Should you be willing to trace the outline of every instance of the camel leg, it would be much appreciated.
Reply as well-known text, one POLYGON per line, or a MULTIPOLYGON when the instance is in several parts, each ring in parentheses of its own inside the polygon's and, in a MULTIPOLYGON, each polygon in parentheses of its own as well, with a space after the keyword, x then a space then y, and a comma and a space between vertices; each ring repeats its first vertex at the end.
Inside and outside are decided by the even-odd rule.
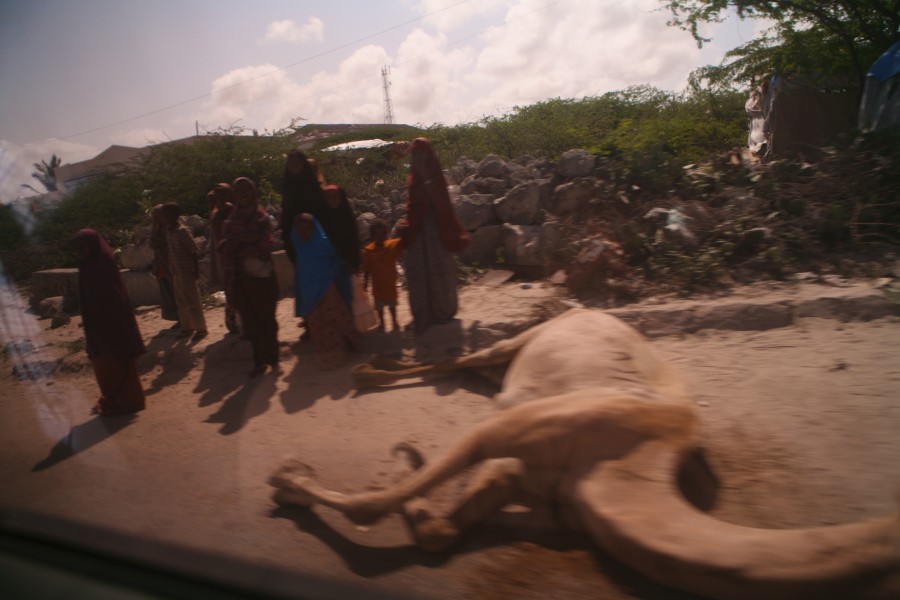
MULTIPOLYGON (((493 458, 517 457, 523 450, 521 438, 531 431, 533 439, 527 444, 532 452, 542 445, 542 436, 532 431, 541 425, 547 411, 553 412, 556 405, 556 398, 500 413, 472 430, 445 455, 417 472, 394 488, 373 492, 346 494, 325 489, 312 478, 309 469, 298 461, 289 461, 270 477, 269 484, 278 489, 274 498, 276 502, 309 506, 321 504, 343 513, 356 524, 371 524, 393 512, 401 512, 404 504, 414 498, 423 495, 430 489, 478 462, 493 458)), ((545 434, 553 437, 559 434, 558 428, 550 427, 545 434)))
POLYGON ((270 477, 269 484, 277 489, 273 497, 277 503, 310 507, 316 504, 321 504, 343 513, 354 523, 364 525, 376 522, 388 514, 401 511, 404 503, 415 497, 423 495, 426 491, 483 459, 479 446, 479 429, 478 428, 459 443, 450 453, 415 474, 394 488, 375 492, 345 494, 324 488, 313 479, 308 468, 297 460, 288 461, 270 477))
POLYGON ((394 512, 401 512, 404 504, 471 466, 485 460, 497 458, 519 458, 526 462, 535 461, 544 469, 559 468, 571 460, 572 442, 587 436, 604 435, 614 447, 599 454, 616 454, 620 445, 631 445, 657 428, 679 432, 690 425, 693 415, 684 408, 661 405, 652 409, 639 402, 620 401, 598 404, 591 394, 574 392, 565 397, 556 397, 536 401, 504 411, 474 428, 445 455, 391 489, 357 494, 344 494, 325 489, 313 480, 307 472, 294 467, 295 463, 289 463, 274 473, 268 482, 274 487, 288 491, 276 493, 276 500, 309 506, 318 503, 342 512, 355 524, 371 524, 394 512), (645 413, 660 413, 658 419, 647 426, 641 425, 645 413))
POLYGON ((524 490, 525 467, 519 459, 492 459, 482 466, 464 491, 462 500, 454 511, 446 517, 435 516, 428 501, 422 497, 415 498, 403 504, 403 515, 418 545, 427 551, 436 552, 444 551, 456 543, 463 532, 485 519, 521 496, 524 490))
POLYGON ((462 357, 453 357, 431 364, 410 364, 380 356, 371 363, 358 364, 351 372, 355 390, 388 385, 404 379, 419 377, 440 377, 462 369, 503 366, 510 364, 521 349, 532 339, 553 323, 576 312, 575 309, 548 321, 542 323, 523 332, 512 338, 498 342, 490 347, 462 357))

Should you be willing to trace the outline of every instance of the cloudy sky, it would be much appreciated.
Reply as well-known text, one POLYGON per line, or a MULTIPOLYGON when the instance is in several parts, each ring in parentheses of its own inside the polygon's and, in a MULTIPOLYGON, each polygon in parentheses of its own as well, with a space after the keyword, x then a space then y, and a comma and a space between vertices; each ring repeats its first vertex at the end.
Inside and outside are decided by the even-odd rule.
POLYGON ((754 37, 754 23, 731 19, 709 31, 715 40, 700 51, 688 33, 665 25, 669 15, 656 0, 282 0, 3 0, 0 4, 0 200, 28 194, 20 185, 29 182, 33 164, 56 154, 66 163, 88 159, 112 144, 142 146, 234 124, 262 131, 284 127, 295 117, 310 123, 381 123, 385 119, 381 68, 389 66, 394 120, 403 124, 465 123, 549 98, 581 98, 644 83, 675 91, 682 89, 692 68, 720 61, 725 51, 754 37))

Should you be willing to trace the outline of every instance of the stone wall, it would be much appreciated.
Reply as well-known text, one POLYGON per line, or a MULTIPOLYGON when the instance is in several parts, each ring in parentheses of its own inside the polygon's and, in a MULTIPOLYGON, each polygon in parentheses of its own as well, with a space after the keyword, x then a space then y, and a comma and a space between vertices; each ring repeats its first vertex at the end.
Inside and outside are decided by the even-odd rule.
MULTIPOLYGON (((77 306, 77 279, 78 269, 55 269, 35 272, 30 277, 30 305, 35 309, 44 298, 61 296, 64 298, 64 307, 68 310, 74 310, 77 306)), ((158 305, 160 301, 159 288, 156 280, 149 271, 122 270, 121 273, 133 307, 158 305)))

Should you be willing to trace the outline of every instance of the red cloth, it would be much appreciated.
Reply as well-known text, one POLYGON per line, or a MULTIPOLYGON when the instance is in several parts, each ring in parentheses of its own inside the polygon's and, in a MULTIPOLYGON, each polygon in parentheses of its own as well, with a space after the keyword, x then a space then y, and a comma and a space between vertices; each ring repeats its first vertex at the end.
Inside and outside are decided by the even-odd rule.
POLYGON ((407 219, 409 226, 403 236, 406 247, 413 242, 421 229, 428 211, 433 212, 443 246, 450 252, 460 252, 468 246, 469 236, 458 221, 450 200, 447 184, 437 157, 429 142, 424 138, 418 138, 412 142, 410 153, 423 156, 425 175, 418 173, 414 168, 410 169, 407 179, 409 194, 407 205, 407 219))
POLYGON ((91 360, 97 382, 102 395, 95 408, 101 415, 108 415, 139 411, 145 409, 145 397, 138 371, 134 360, 125 360, 112 356, 103 356, 91 360))
POLYGON ((130 301, 114 255, 106 242, 96 230, 85 229, 78 232, 77 237, 89 250, 87 256, 80 261, 78 271, 78 296, 88 356, 92 359, 103 356, 113 356, 125 360, 132 360, 146 351, 135 319, 132 305, 130 301))

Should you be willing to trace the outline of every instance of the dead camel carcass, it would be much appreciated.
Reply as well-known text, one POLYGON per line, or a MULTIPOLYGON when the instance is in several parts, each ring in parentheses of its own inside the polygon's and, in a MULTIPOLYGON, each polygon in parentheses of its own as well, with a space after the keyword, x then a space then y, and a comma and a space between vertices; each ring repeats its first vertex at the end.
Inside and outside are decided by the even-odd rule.
POLYGON ((429 550, 444 550, 458 540, 461 532, 513 502, 537 505, 556 501, 566 525, 587 531, 601 548, 653 580, 672 587, 715 598, 900 597, 900 520, 893 516, 835 526, 782 530, 760 529, 732 524, 713 518, 689 503, 679 491, 678 476, 696 457, 701 446, 699 419, 683 379, 636 331, 614 317, 597 310, 575 309, 482 351, 430 365, 411 366, 384 359, 354 369, 356 387, 385 385, 410 377, 432 377, 467 368, 508 367, 497 400, 502 410, 471 431, 444 456, 391 489, 349 495, 322 488, 299 461, 290 461, 272 475, 276 503, 309 506, 321 504, 342 512, 356 524, 370 524, 395 511, 405 515, 419 546, 429 550), (456 509, 446 516, 433 515, 422 495, 434 486, 480 462, 485 462, 456 509))

